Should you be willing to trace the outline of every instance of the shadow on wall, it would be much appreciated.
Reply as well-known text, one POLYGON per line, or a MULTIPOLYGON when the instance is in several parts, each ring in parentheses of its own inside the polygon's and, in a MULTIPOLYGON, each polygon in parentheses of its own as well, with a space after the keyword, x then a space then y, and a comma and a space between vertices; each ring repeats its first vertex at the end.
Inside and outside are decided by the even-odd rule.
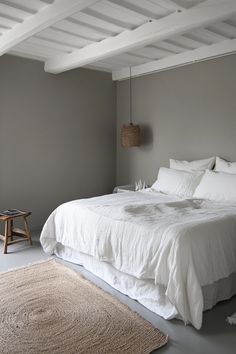
POLYGON ((153 130, 151 126, 147 124, 143 124, 145 125, 141 125, 141 143, 142 141, 140 148, 143 151, 151 151, 153 147, 153 130))

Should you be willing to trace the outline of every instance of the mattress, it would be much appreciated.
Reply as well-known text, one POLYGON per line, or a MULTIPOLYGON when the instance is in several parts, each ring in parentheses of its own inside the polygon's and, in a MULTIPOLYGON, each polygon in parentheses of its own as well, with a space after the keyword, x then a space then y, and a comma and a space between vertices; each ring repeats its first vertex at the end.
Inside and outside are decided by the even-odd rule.
POLYGON ((186 200, 150 191, 146 192, 127 193, 111 195, 69 202, 62 205, 53 212, 45 224, 41 236, 41 243, 46 253, 59 254, 58 247, 65 247, 63 252, 71 249, 74 253, 70 256, 80 263, 77 257, 83 255, 90 256, 93 260, 109 265, 119 272, 116 277, 124 274, 138 281, 152 284, 156 288, 161 289, 156 296, 162 291, 166 297, 160 297, 160 302, 164 302, 163 311, 163 317, 169 318, 179 315, 186 323, 191 322, 197 329, 201 328, 204 305, 203 290, 205 286, 210 285, 227 278, 236 272, 236 206, 193 199, 186 200), (167 315, 164 314, 166 305, 169 309, 167 315))

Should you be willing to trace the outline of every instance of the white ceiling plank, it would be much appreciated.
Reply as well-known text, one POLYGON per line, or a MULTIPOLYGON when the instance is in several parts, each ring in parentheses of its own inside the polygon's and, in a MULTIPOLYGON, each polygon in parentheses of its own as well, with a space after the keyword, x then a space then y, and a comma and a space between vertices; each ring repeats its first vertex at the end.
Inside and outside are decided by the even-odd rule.
POLYGON ((209 29, 215 32, 233 39, 234 38, 236 38, 236 27, 229 24, 225 22, 219 22, 221 23, 217 23, 207 27, 209 28, 209 29))
POLYGON ((185 7, 178 4, 174 1, 170 0, 150 0, 151 2, 160 6, 166 9, 168 9, 172 11, 185 10, 187 9, 185 7))
MULTIPOLYGON (((186 51, 186 52, 170 56, 166 58, 150 62, 145 64, 132 67, 132 76, 138 76, 170 69, 189 64, 226 55, 232 54, 236 52, 236 39, 234 39, 202 47, 194 50, 186 51)), ((120 70, 113 71, 113 80, 121 80, 129 78, 129 66, 120 70)))
POLYGON ((58 22, 51 27, 57 29, 64 31, 68 33, 75 34, 79 36, 82 36, 90 40, 97 41, 104 39, 108 37, 103 34, 88 27, 77 24, 74 23, 67 20, 63 20, 59 22, 58 22))
POLYGON ((159 41, 151 45, 154 46, 155 46, 155 47, 163 49, 173 53, 174 54, 180 53, 186 50, 186 49, 178 45, 173 45, 175 44, 170 43, 166 40, 167 41, 159 41))
POLYGON ((188 37, 188 36, 184 34, 185 35, 180 35, 171 37, 169 40, 171 43, 179 45, 187 49, 195 49, 202 46, 206 44, 203 40, 202 42, 189 38, 188 37))
POLYGON ((96 65, 98 63, 105 63, 103 64, 109 65, 113 67, 114 66, 116 66, 120 68, 125 66, 129 66, 130 64, 130 63, 126 61, 128 60, 123 60, 119 57, 121 56, 115 56, 117 57, 108 58, 105 60, 99 61, 92 64, 96 65), (125 65, 123 64, 126 63, 125 65))
POLYGON ((50 5, 46 6, 41 10, 37 14, 29 16, 23 23, 17 25, 11 30, 7 32, 1 37, 0 42, 0 56, 6 52, 19 43, 51 25, 60 20, 95 3, 100 0, 58 0, 50 5))
POLYGON ((82 24, 88 25, 92 28, 99 30, 99 31, 102 30, 109 35, 112 35, 120 33, 128 28, 120 26, 119 26, 111 22, 106 21, 101 19, 87 14, 82 12, 78 12, 78 13, 72 15, 71 18, 77 21, 82 24))
POLYGON ((166 16, 175 11, 174 9, 171 10, 169 9, 154 3, 149 0, 109 0, 112 2, 138 12, 145 16, 149 17, 151 19, 157 19, 166 16))
POLYGON ((2 3, 9 4, 10 6, 14 5, 12 6, 16 5, 16 7, 18 7, 22 9, 28 9, 32 11, 36 12, 40 10, 44 7, 48 5, 47 4, 39 0, 2 0, 2 3))
MULTIPOLYGON (((121 64, 122 62, 125 63, 126 61, 126 65, 135 65, 142 64, 149 61, 149 58, 145 57, 136 56, 135 54, 131 53, 122 53, 122 54, 115 57, 114 59, 120 62, 121 64)), ((110 58, 106 60, 110 60, 113 58, 110 58)))
MULTIPOLYGON (((73 40, 73 43, 68 43, 68 41, 61 39, 61 37, 55 39, 53 38, 49 38, 46 36, 42 36, 39 34, 29 38, 33 38, 42 39, 40 40, 51 42, 53 46, 53 42, 54 43, 62 45, 65 45, 70 47, 74 49, 72 50, 77 50, 81 48, 82 48, 82 46, 78 44, 76 44, 73 40)), ((22 43, 24 43, 23 41, 22 43)))
POLYGON ((98 66, 111 69, 111 71, 112 71, 114 67, 116 71, 117 68, 117 70, 122 68, 123 66, 122 64, 115 61, 102 61, 100 63, 100 61, 93 64, 90 64, 95 66, 99 65, 98 66))
POLYGON ((108 59, 100 62, 100 61, 97 62, 90 65, 96 65, 98 64, 105 67, 109 67, 113 69, 114 68, 118 70, 125 66, 129 65, 129 63, 128 65, 126 61, 126 65, 122 64, 125 62, 119 62, 121 61, 115 58, 110 58, 108 59))
MULTIPOLYGON (((147 23, 132 31, 126 31, 112 38, 108 38, 98 43, 95 43, 72 53, 52 58, 45 63, 45 71, 53 73, 57 73, 72 69, 81 66, 86 65, 99 60, 133 50, 140 47, 150 44, 159 40, 163 40, 175 35, 189 31, 195 28, 203 27, 217 21, 221 21, 236 12, 236 1, 230 1, 226 2, 207 6, 198 6, 189 10, 181 12, 182 13, 177 12, 159 20, 147 23)), ((207 0, 204 5, 209 2, 212 3, 212 0, 207 0)))
POLYGON ((36 45, 40 45, 50 47, 66 52, 71 52, 77 48, 70 46, 67 44, 63 44, 55 42, 48 40, 42 39, 34 36, 30 38, 25 41, 28 42, 32 43, 36 45))
POLYGON ((61 32, 57 30, 50 27, 50 28, 44 30, 37 35, 36 36, 40 38, 49 39, 56 41, 67 43, 67 44, 76 46, 81 47, 83 47, 89 44, 93 43, 93 41, 89 40, 79 36, 61 32))
POLYGON ((92 70, 105 72, 110 73, 112 72, 112 69, 108 66, 109 67, 104 66, 100 65, 102 66, 97 65, 97 62, 95 67, 95 65, 89 65, 84 67, 84 68, 92 70))
POLYGON ((156 44, 155 46, 151 46, 152 48, 156 50, 159 57, 160 58, 168 56, 173 54, 173 52, 157 46, 156 44))
POLYGON ((3 15, 9 16, 9 17, 18 19, 23 20, 32 15, 32 13, 24 11, 24 10, 19 9, 15 7, 10 6, 3 3, 0 3, 0 13, 3 15))
POLYGON ((93 64, 96 65, 98 64, 96 63, 101 63, 109 66, 114 69, 121 69, 122 67, 131 66, 135 63, 135 65, 139 65, 149 61, 149 59, 146 59, 138 57, 128 53, 122 53, 124 54, 115 57, 109 58, 108 58, 105 60, 99 61, 93 64))
POLYGON ((201 29, 197 29, 193 31, 188 33, 188 36, 192 36, 192 38, 199 40, 204 42, 204 40, 207 44, 211 44, 223 41, 229 39, 228 37, 220 35, 214 32, 207 29, 203 29, 203 28, 201 29))
POLYGON ((51 47, 48 47, 44 45, 40 45, 38 44, 36 45, 27 41, 23 41, 25 42, 19 44, 19 45, 14 48, 16 50, 20 50, 33 53, 40 55, 45 56, 45 58, 49 58, 55 55, 62 53, 62 51, 51 47))
POLYGON ((133 26, 138 26, 148 21, 149 18, 135 11, 131 10, 127 8, 114 3, 112 3, 106 0, 103 0, 98 3, 93 4, 95 5, 90 6, 89 11, 93 11, 98 14, 100 14, 116 21, 118 20, 118 21, 126 23, 133 26))
POLYGON ((159 48, 152 46, 148 46, 141 48, 137 49, 131 53, 136 54, 142 56, 146 58, 152 59, 153 60, 162 58, 173 54, 172 52, 169 52, 160 48, 159 48))
POLYGON ((146 60, 150 59, 154 60, 162 58, 158 55, 158 52, 156 48, 150 46, 146 46, 146 47, 135 49, 135 50, 131 52, 131 54, 136 55, 141 57, 146 58, 146 60))
POLYGON ((15 21, 15 20, 4 17, 1 14, 0 16, 0 23, 4 26, 5 26, 10 29, 12 28, 20 22, 15 21))
POLYGON ((38 56, 31 53, 27 53, 19 51, 13 50, 11 50, 8 54, 15 56, 24 58, 29 59, 40 61, 44 62, 45 61, 45 57, 38 56))
POLYGON ((21 53, 23 57, 24 54, 24 57, 36 57, 41 58, 41 60, 45 61, 47 59, 47 55, 44 53, 33 50, 29 48, 17 46, 18 47, 14 48, 15 49, 10 52, 13 53, 21 53))
MULTIPOLYGON (((107 69, 112 70, 112 65, 104 62, 97 62, 92 65, 89 65, 89 67, 95 67, 107 69)), ((86 67, 88 67, 87 65, 86 67)))
MULTIPOLYGON (((166 1, 171 1, 171 2, 176 4, 176 5, 181 7, 185 9, 188 9, 199 5, 200 4, 205 2, 207 0, 168 0, 166 1)), ((215 0, 210 0, 211 2, 215 2, 215 0)), ((165 0, 163 0, 161 1, 165 2, 165 0)), ((160 1, 160 0, 156 0, 159 1, 160 1)), ((226 0, 222 0, 224 1, 226 0)))
POLYGON ((8 27, 3 25, 0 23, 0 28, 3 29, 8 30, 9 28, 8 27))

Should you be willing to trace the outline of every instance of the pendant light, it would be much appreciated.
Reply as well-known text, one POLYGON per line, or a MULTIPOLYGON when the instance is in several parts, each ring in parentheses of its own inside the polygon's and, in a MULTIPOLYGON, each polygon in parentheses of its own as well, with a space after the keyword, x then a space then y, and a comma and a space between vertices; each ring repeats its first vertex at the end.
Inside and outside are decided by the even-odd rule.
POLYGON ((132 83, 131 66, 130 68, 129 89, 129 118, 130 122, 127 126, 125 123, 122 127, 121 134, 121 145, 124 147, 131 147, 140 146, 141 144, 141 135, 140 126, 138 125, 134 125, 133 123, 132 110, 132 83))

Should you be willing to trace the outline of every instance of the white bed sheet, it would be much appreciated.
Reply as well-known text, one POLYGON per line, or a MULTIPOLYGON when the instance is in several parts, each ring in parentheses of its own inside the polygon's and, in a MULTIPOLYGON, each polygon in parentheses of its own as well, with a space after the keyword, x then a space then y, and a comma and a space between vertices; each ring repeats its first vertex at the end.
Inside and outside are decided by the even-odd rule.
POLYGON ((117 290, 133 299, 137 300, 148 309, 166 319, 172 319, 178 317, 178 312, 165 295, 165 287, 157 285, 156 286, 152 280, 145 280, 139 279, 119 271, 110 264, 106 262, 102 262, 97 260, 93 257, 74 250, 57 243, 55 251, 55 255, 69 262, 81 265, 86 269, 103 280, 117 290))
POLYGON ((186 323, 190 322, 199 329, 202 323, 203 302, 202 287, 227 277, 236 271, 236 205, 229 205, 209 202, 201 200, 181 200, 177 198, 150 191, 145 192, 127 193, 108 195, 100 197, 73 201, 59 206, 51 215, 44 226, 41 236, 41 243, 46 253, 55 253, 58 244, 93 257, 99 261, 105 261, 121 272, 143 280, 152 280, 155 284, 165 287, 165 294, 168 300, 186 323))
MULTIPOLYGON (((175 318, 182 319, 176 308, 165 295, 166 289, 163 285, 154 284, 153 280, 145 280, 139 279, 119 271, 110 264, 106 262, 102 262, 97 260, 93 257, 64 246, 58 243, 55 250, 55 255, 60 258, 69 262, 80 265, 110 285, 117 290, 142 304, 148 309, 162 317, 168 320, 175 318)), ((230 299, 236 292, 236 273, 232 273, 229 277, 225 278, 206 286, 202 287, 204 302, 204 311, 210 309, 220 301, 230 299)))

